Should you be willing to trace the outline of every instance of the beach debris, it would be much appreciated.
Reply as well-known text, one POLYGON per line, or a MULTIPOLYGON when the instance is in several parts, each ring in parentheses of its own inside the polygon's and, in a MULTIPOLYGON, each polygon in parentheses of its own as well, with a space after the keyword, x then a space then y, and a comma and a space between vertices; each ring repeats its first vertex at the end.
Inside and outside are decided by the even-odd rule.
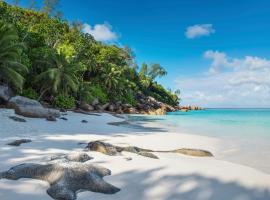
POLYGON ((57 121, 55 117, 51 116, 49 116, 45 119, 48 121, 52 121, 53 122, 57 121))
POLYGON ((83 120, 80 122, 84 123, 88 123, 88 121, 87 120, 83 120))
POLYGON ((33 141, 29 139, 18 139, 20 140, 16 140, 7 144, 7 145, 14 146, 19 146, 24 143, 29 143, 33 141))
POLYGON ((104 154, 112 156, 119 155, 124 151, 134 153, 138 155, 155 159, 159 159, 158 158, 157 156, 153 154, 154 152, 161 153, 177 153, 186 155, 190 156, 201 157, 213 157, 213 154, 210 152, 205 150, 197 149, 182 148, 180 149, 166 151, 162 151, 147 149, 140 148, 135 146, 129 146, 123 147, 117 146, 107 143, 100 141, 92 141, 94 142, 89 142, 87 146, 86 145, 86 149, 88 149, 91 151, 95 151, 100 152, 104 154))
POLYGON ((60 162, 58 163, 40 164, 30 163, 26 163, 15 166, 6 171, 0 173, 0 178, 12 180, 17 180, 21 178, 25 178, 36 179, 46 181, 51 185, 47 190, 47 194, 56 200, 77 200, 77 193, 84 191, 89 191, 102 193, 107 194, 113 194, 120 191, 120 189, 104 181, 103 178, 105 176, 112 175, 110 170, 94 164, 77 162, 60 162))
POLYGON ((83 153, 79 152, 80 153, 75 152, 77 153, 72 153, 67 155, 65 154, 64 154, 53 156, 50 158, 51 161, 56 160, 70 161, 77 162, 85 162, 90 160, 94 158, 92 157, 90 157, 87 153, 83 153))
POLYGON ((22 118, 15 116, 9 116, 9 118, 17 122, 26 122, 26 120, 22 118))
POLYGON ((113 145, 111 144, 100 141, 92 141, 94 142, 89 142, 87 146, 86 145, 86 149, 88 149, 91 151, 95 151, 108 155, 112 156, 121 155, 122 152, 124 151, 134 153, 138 155, 151 158, 158 159, 158 157, 150 152, 154 152, 153 151, 146 149, 144 149, 133 146, 122 147, 113 145))

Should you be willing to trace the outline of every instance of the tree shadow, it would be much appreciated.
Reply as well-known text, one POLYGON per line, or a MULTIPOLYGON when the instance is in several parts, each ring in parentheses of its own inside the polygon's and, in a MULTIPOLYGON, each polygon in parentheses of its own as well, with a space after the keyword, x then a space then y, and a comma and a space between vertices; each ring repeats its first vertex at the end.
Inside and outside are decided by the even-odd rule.
POLYGON ((148 199, 155 200, 270 200, 270 191, 266 189, 253 188, 249 188, 241 185, 237 182, 232 181, 230 182, 224 182, 216 178, 206 177, 196 173, 184 175, 168 175, 158 178, 154 178, 157 171, 161 170, 161 168, 144 171, 130 171, 108 177, 113 184, 118 185, 122 185, 120 192, 112 196, 108 196, 101 194, 93 194, 81 193, 81 199, 86 199, 87 194, 96 200, 107 200, 111 199, 124 200, 128 199, 131 200, 144 200, 148 199))

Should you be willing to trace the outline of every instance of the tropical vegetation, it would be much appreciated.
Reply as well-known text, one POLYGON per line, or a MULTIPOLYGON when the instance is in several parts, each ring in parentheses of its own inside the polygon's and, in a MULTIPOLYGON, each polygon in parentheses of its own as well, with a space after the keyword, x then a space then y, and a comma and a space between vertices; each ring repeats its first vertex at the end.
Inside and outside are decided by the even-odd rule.
POLYGON ((143 94, 146 96, 151 96, 164 103, 171 105, 178 105, 179 101, 179 90, 175 93, 165 88, 156 82, 156 79, 167 74, 166 70, 158 64, 150 64, 143 63, 141 67, 137 66, 134 54, 130 48, 99 42, 94 39, 92 35, 82 32, 83 25, 79 22, 69 22, 62 18, 62 14, 56 8, 58 0, 43 0, 43 8, 37 10, 35 1, 31 1, 29 8, 21 8, 16 5, 10 5, 0 0, 0 82, 9 85, 16 92, 29 97, 44 101, 56 106, 68 108, 73 106, 77 102, 91 102, 97 97, 101 103, 121 101, 122 103, 136 104, 137 94, 143 94))

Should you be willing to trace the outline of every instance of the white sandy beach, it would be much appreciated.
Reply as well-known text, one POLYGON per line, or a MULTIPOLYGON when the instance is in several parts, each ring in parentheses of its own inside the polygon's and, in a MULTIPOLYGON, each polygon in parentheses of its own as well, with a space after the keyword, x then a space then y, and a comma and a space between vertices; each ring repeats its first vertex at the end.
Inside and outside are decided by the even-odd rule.
MULTIPOLYGON (((159 158, 158 160, 140 156, 130 153, 124 152, 122 156, 109 156, 96 152, 86 152, 95 159, 87 162, 96 163, 111 170, 113 174, 104 179, 122 190, 114 195, 108 195, 90 192, 83 192, 78 194, 78 200, 98 199, 137 200, 198 200, 270 200, 270 175, 246 166, 232 163, 214 158, 200 158, 171 153, 155 153, 159 158), (127 161, 127 157, 131 157, 133 160, 127 161)), ((26 118, 26 123, 12 121, 8 116, 14 115, 12 110, 0 110, 0 171, 4 171, 15 165, 27 162, 39 163, 48 161, 54 154, 84 151, 85 144, 78 143, 87 143, 94 140, 103 140, 110 143, 120 145, 131 145, 158 150, 170 150, 184 147, 210 150, 214 155, 218 155, 223 141, 214 138, 180 133, 171 132, 164 127, 153 127, 142 130, 132 128, 108 125, 107 122, 118 122, 124 120, 107 114, 99 116, 85 115, 69 112, 66 117, 69 121, 59 120, 55 122, 49 122, 42 119, 32 119, 26 118), (19 147, 6 146, 8 142, 23 138, 32 139, 31 143, 23 144, 19 147), (88 123, 80 123, 84 118, 88 123)), ((47 200, 52 199, 45 193, 49 185, 45 182, 29 179, 23 179, 15 181, 0 179, 0 200, 36 199, 41 200, 47 200)))

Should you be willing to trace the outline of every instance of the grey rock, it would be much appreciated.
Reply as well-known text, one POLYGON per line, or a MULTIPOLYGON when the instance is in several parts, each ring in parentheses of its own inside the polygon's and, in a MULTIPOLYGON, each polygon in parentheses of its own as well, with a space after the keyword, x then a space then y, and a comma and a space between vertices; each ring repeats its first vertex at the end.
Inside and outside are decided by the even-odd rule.
POLYGON ((13 97, 9 100, 8 105, 10 108, 17 109, 19 107, 24 107, 28 106, 33 107, 42 107, 42 106, 38 101, 31 99, 21 96, 16 96, 14 97, 13 97))
POLYGON ((49 116, 45 119, 48 121, 52 121, 53 122, 57 121, 55 117, 51 116, 49 116))
POLYGON ((106 104, 102 105, 102 110, 107 110, 107 108, 108 108, 110 104, 108 103, 104 103, 106 104))
POLYGON ((108 107, 108 110, 112 112, 115 110, 115 105, 114 104, 110 104, 108 107))
POLYGON ((144 149, 137 147, 131 146, 123 147, 117 146, 107 143, 99 141, 95 141, 93 142, 89 142, 86 148, 92 151, 96 151, 104 154, 112 156, 119 155, 124 151, 134 153, 138 155, 139 155, 151 158, 158 159, 158 157, 151 153, 153 151, 145 149, 144 149))
POLYGON ((29 139, 18 139, 20 140, 16 140, 7 144, 7 145, 14 146, 19 146, 24 143, 28 143, 33 142, 29 139))
POLYGON ((51 157, 51 160, 62 160, 66 161, 79 162, 85 162, 90 160, 94 158, 92 156, 91 158, 88 154, 84 153, 72 153, 67 155, 63 155, 55 156, 51 157))
POLYGON ((85 111, 89 111, 87 112, 92 111, 94 110, 94 107, 93 106, 86 103, 82 103, 80 106, 81 109, 85 111))
POLYGON ((37 118, 46 118, 50 116, 56 117, 60 117, 60 112, 58 110, 54 109, 40 107, 34 106, 27 106, 23 107, 23 106, 15 109, 15 113, 19 115, 26 116, 24 117, 37 118))
POLYGON ((1 102, 7 103, 9 100, 13 95, 13 93, 9 87, 5 85, 0 85, 0 102, 3 101, 1 102))
POLYGON ((111 175, 111 171, 105 168, 95 165, 87 163, 73 162, 65 162, 63 163, 37 164, 33 163, 26 163, 13 167, 8 170, 4 172, 0 173, 0 179, 2 178, 12 180, 17 180, 22 178, 26 178, 42 180, 48 182, 50 186, 47 191, 47 194, 56 200, 77 200, 77 193, 84 191, 89 191, 102 193, 109 194, 113 194, 120 191, 120 189, 104 181, 103 178, 105 176, 111 175))
POLYGON ((22 118, 15 116, 9 116, 9 118, 15 121, 20 122, 26 122, 26 120, 22 118))
POLYGON ((95 106, 100 103, 99 102, 98 98, 96 98, 92 101, 91 105, 94 106, 95 106))
POLYGON ((48 108, 44 108, 38 101, 24 97, 20 96, 15 96, 10 99, 8 103, 8 107, 15 109, 15 113, 26 117, 37 118, 46 118, 51 116, 56 117, 60 117, 60 112, 57 110, 48 108))
POLYGON ((84 123, 88 123, 88 121, 87 120, 83 120, 80 122, 84 123))

